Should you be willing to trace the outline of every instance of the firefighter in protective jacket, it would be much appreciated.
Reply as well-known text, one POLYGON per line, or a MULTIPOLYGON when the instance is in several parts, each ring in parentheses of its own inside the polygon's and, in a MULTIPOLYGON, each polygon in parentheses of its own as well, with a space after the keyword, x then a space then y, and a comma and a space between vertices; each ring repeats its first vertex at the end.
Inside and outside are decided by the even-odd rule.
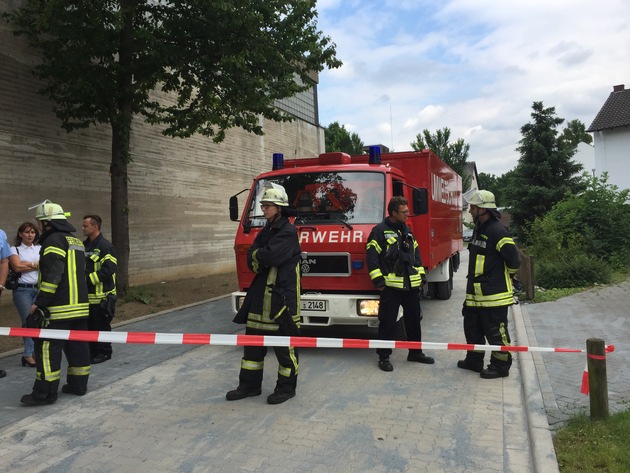
MULTIPOLYGON (((394 340, 396 335, 396 326, 399 307, 403 306, 403 319, 408 341, 421 341, 421 325, 420 290, 425 273, 422 263, 418 244, 406 223, 409 211, 407 200, 401 196, 394 196, 388 204, 388 216, 384 221, 373 228, 367 243, 367 264, 370 276, 376 288, 380 291, 378 339, 394 340)), ((379 368, 384 371, 392 371, 393 367, 389 359, 392 349, 376 349, 379 359, 379 368)), ((407 360, 421 363, 434 364, 434 359, 426 355, 420 350, 409 350, 407 360)))
MULTIPOLYGON (((261 208, 267 223, 257 236, 248 252, 248 266, 256 275, 248 291, 244 302, 233 321, 246 324, 246 334, 259 335, 275 335, 294 336, 299 335, 300 313, 300 273, 299 264, 301 252, 296 229, 281 210, 289 205, 285 189, 277 184, 265 190, 261 199, 261 208)), ((261 394, 264 360, 268 347, 246 346, 241 364, 238 388, 227 393, 226 398, 231 401, 261 394)), ((295 396, 298 371, 298 351, 293 347, 273 347, 279 364, 278 375, 275 391, 266 399, 269 404, 279 404, 295 396)))
MULTIPOLYGON (((470 206, 470 212, 475 222, 475 227, 472 240, 468 245, 469 255, 469 264, 467 277, 466 298, 462 312, 464 317, 463 325, 467 343, 481 345, 485 344, 509 346, 511 342, 508 330, 508 307, 514 303, 512 280, 520 266, 520 257, 515 244, 504 225, 500 221, 500 214, 496 206, 494 194, 486 190, 473 189, 462 196, 470 206)), ((511 352, 492 351, 489 367, 483 369, 485 351, 468 351, 465 359, 458 362, 458 367, 478 372, 482 378, 490 379, 508 376, 512 360, 511 352)))
MULTIPOLYGON (((39 291, 27 321, 28 327, 70 330, 87 330, 88 298, 85 276, 85 250, 81 240, 71 234, 77 230, 67 221, 67 215, 60 206, 47 200, 36 206, 36 215, 42 234, 39 241, 41 245, 39 267, 39 291)), ((35 338, 36 378, 31 394, 22 396, 21 402, 28 405, 53 404, 57 399, 57 394, 61 373, 61 363, 62 351, 65 352, 68 361, 67 382, 62 388, 62 392, 80 395, 86 394, 90 368, 88 343, 85 342, 35 338)))
MULTIPOLYGON (((115 314, 115 307, 117 299, 116 292, 116 280, 117 260, 115 248, 112 243, 105 239, 101 232, 102 220, 99 215, 87 215, 83 217, 82 232, 87 238, 84 242, 86 253, 86 273, 89 303, 89 310, 88 329, 95 331, 111 331, 111 322, 115 314)), ((91 364, 99 364, 112 358, 112 347, 110 342, 89 342, 91 364)))

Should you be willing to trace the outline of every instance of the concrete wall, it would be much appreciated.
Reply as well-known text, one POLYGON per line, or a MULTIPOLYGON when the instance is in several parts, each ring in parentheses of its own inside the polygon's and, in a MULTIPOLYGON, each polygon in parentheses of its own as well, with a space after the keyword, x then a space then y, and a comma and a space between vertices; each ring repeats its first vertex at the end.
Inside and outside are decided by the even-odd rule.
MULTIPOLYGON (((229 131, 225 142, 216 145, 208 138, 197 136, 185 140, 163 137, 160 127, 152 127, 137 119, 134 123, 132 135, 133 163, 129 166, 130 284, 139 284, 188 276, 193 277, 230 271, 234 268, 233 241, 236 225, 228 217, 228 197, 251 185, 252 178, 260 172, 271 168, 271 153, 282 152, 286 157, 318 155, 323 149, 323 129, 302 121, 287 123, 263 122, 265 136, 259 137, 237 129, 229 131)), ((26 210, 30 205, 48 198, 72 212, 70 220, 80 232, 81 218, 85 213, 98 213, 104 218, 104 235, 111 238, 110 215, 110 181, 109 172, 111 133, 108 124, 68 134, 62 129, 47 98, 36 92, 44 85, 32 77, 31 68, 39 59, 27 46, 25 40, 12 35, 4 22, 0 22, 0 203, 0 226, 12 240, 20 223, 33 218, 33 211, 26 210)), ((17 3, 0 0, 0 13, 17 3)))

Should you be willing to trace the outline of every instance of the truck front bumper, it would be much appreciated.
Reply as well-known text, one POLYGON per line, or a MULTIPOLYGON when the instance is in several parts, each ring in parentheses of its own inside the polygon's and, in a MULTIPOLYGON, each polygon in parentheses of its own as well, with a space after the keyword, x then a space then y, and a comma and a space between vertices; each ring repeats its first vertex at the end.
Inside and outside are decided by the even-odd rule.
MULTIPOLYGON (((378 295, 346 295, 334 294, 306 293, 301 295, 301 310, 302 326, 320 326, 346 325, 378 327, 378 295)), ((235 292, 231 294, 232 308, 235 314, 242 304, 246 294, 245 292, 235 292)))

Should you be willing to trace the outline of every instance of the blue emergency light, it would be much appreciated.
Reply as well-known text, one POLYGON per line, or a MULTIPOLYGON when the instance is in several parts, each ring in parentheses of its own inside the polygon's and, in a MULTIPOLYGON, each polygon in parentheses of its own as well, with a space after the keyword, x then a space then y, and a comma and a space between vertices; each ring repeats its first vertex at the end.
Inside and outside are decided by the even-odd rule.
POLYGON ((272 170, 276 170, 283 169, 284 165, 283 160, 283 154, 281 153, 273 153, 273 161, 272 170))
POLYGON ((380 146, 369 146, 369 164, 381 164, 381 150, 380 146))

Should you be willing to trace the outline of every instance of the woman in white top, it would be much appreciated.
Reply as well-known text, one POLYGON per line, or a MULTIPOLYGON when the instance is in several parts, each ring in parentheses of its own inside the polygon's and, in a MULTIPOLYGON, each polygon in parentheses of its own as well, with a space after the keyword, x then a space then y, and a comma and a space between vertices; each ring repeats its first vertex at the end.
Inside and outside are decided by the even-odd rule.
MULTIPOLYGON (((35 244, 39 237, 39 230, 32 222, 24 222, 18 229, 14 244, 11 248, 11 255, 8 260, 12 269, 20 274, 18 285, 13 291, 13 300, 22 322, 22 327, 26 327, 26 321, 37 294, 38 288, 40 245, 35 244)), ((24 352, 21 360, 22 366, 36 367, 33 355, 34 345, 32 338, 24 337, 24 352)))

